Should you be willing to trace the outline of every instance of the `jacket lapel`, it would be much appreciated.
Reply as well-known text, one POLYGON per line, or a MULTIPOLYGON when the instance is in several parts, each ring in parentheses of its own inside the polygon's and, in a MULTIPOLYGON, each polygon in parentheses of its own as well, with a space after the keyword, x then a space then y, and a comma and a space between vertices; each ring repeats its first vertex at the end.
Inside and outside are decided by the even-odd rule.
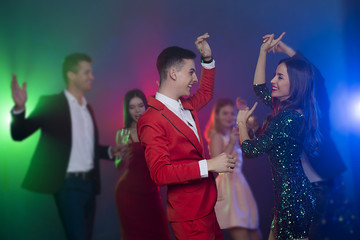
POLYGON ((194 114, 192 110, 188 108, 185 108, 191 110, 192 115, 195 121, 199 136, 200 140, 200 143, 197 137, 191 128, 185 123, 175 114, 159 101, 157 100, 152 96, 150 96, 149 99, 149 106, 152 107, 161 112, 162 116, 168 121, 170 122, 172 126, 186 138, 187 138, 189 142, 193 145, 200 155, 204 157, 204 150, 203 148, 201 135, 199 131, 198 121, 197 118, 196 113, 194 114))
MULTIPOLYGON (((200 142, 200 145, 202 150, 201 154, 204 155, 204 151, 203 146, 204 146, 202 136, 200 130, 199 122, 198 120, 197 113, 193 107, 189 102, 190 101, 184 101, 183 97, 181 100, 184 109, 190 110, 192 116, 195 122, 200 142)), ((193 132, 192 129, 191 131, 193 132)))
POLYGON ((201 151, 202 155, 204 155, 203 146, 204 146, 202 136, 200 130, 200 128, 198 120, 197 114, 195 110, 191 110, 191 113, 195 122, 199 138, 200 142, 198 141, 200 143, 202 151, 202 153, 201 151))

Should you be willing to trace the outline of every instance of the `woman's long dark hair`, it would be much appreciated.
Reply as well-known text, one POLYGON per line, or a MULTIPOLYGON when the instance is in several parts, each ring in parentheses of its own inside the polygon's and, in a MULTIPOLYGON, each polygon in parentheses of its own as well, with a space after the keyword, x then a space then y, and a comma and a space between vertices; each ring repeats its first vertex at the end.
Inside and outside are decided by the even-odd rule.
POLYGON ((140 90, 138 89, 134 89, 129 91, 125 94, 123 106, 124 122, 124 127, 129 129, 133 120, 129 112, 129 104, 132 98, 133 99, 135 97, 139 97, 143 102, 145 106, 145 110, 147 107, 147 100, 144 93, 140 90))
POLYGON ((284 64, 286 65, 290 83, 290 97, 282 102, 277 98, 272 98, 274 108, 273 112, 273 116, 284 110, 301 110, 306 122, 300 131, 304 131, 306 138, 305 137, 306 148, 316 150, 318 143, 320 139, 318 129, 318 109, 315 97, 314 96, 314 72, 311 64, 303 60, 291 58, 287 58, 280 61, 279 64, 284 64))

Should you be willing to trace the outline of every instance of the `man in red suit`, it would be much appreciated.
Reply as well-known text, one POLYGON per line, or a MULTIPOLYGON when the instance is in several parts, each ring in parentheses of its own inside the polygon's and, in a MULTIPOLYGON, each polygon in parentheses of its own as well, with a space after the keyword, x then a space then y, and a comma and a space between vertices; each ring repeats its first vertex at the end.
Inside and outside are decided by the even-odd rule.
POLYGON ((159 185, 168 185, 168 199, 167 206, 168 220, 177 239, 223 239, 214 211, 214 207, 217 197, 217 193, 214 178, 211 172, 232 172, 234 167, 234 158, 223 153, 212 159, 206 160, 197 115, 197 111, 210 101, 213 95, 215 62, 212 57, 210 47, 206 40, 210 35, 206 33, 196 39, 195 45, 201 54, 202 64, 201 82, 198 91, 191 97, 183 98, 190 95, 190 88, 198 81, 195 71, 194 59, 196 56, 192 51, 178 47, 169 47, 162 51, 157 60, 157 66, 160 76, 160 83, 158 91, 155 96, 150 96, 148 101, 149 107, 139 120, 137 126, 140 140, 145 148, 146 160, 153 180, 159 185))

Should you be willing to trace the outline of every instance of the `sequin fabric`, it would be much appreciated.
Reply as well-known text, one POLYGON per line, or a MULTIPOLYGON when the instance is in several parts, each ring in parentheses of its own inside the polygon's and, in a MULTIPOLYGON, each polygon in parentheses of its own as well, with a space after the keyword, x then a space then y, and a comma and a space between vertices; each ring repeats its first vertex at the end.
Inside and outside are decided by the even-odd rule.
MULTIPOLYGON (((299 132, 305 118, 298 112, 294 110, 285 110, 274 116, 264 133, 256 139, 244 141, 241 146, 243 153, 249 158, 253 158, 265 153, 268 155, 271 167, 275 201, 274 214, 274 218, 271 227, 274 233, 276 239, 281 240, 307 238, 314 209, 314 203, 315 195, 312 187, 303 170, 300 159, 303 149, 304 136, 299 132)), ((267 105, 272 107, 271 102, 271 96, 269 91, 264 84, 260 85, 254 85, 254 90, 257 96, 267 105)))

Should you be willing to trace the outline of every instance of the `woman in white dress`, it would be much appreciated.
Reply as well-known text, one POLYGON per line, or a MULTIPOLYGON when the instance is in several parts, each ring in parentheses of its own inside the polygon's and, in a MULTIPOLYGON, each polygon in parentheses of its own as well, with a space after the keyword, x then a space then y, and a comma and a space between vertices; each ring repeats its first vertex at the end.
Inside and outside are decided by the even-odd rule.
POLYGON ((219 99, 215 104, 213 108, 211 117, 207 125, 205 133, 205 137, 208 142, 211 157, 214 157, 224 152, 233 156, 238 159, 235 172, 231 173, 219 174, 216 179, 216 183, 218 191, 218 198, 215 207, 216 216, 221 229, 227 229, 234 240, 238 239, 245 240, 258 240, 262 238, 259 229, 258 211, 256 203, 250 188, 242 171, 242 155, 239 143, 239 136, 238 129, 234 128, 235 118, 235 111, 233 101, 229 99, 219 99))

